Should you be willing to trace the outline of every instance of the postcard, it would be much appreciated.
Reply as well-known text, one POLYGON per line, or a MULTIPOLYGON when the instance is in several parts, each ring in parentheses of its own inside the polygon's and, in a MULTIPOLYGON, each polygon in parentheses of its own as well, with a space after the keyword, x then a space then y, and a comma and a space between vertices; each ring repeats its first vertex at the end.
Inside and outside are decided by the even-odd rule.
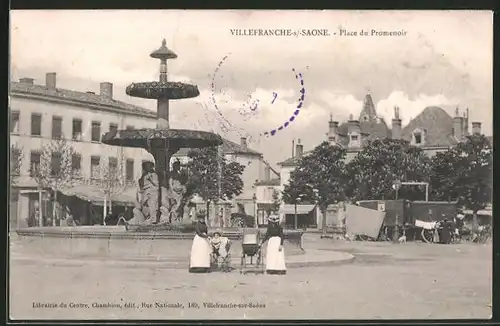
POLYGON ((490 11, 193 10, 121 11, 95 10, 15 10, 11 11, 9 114, 10 118, 9 311, 11 320, 234 320, 459 319, 488 319, 492 313, 492 113, 493 17, 490 11))

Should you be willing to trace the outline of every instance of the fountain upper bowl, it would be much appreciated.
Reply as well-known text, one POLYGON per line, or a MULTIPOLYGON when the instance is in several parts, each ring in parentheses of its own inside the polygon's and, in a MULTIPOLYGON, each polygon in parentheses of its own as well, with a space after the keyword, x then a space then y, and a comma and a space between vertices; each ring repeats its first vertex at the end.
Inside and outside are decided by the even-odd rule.
POLYGON ((162 98, 175 100, 176 99, 180 99, 191 98, 199 96, 200 94, 198 86, 180 82, 165 82, 153 81, 149 82, 133 83, 126 87, 126 94, 130 96, 151 99, 158 99, 162 98))

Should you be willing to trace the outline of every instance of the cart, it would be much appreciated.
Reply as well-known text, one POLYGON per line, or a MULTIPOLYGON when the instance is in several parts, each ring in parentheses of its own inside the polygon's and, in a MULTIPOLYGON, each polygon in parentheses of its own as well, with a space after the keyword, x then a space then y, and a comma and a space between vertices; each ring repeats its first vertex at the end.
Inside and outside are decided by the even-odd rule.
POLYGON ((261 247, 259 244, 260 237, 260 233, 258 229, 252 229, 244 229, 243 233, 242 242, 242 251, 240 273, 244 274, 248 272, 260 273, 264 273, 264 265, 262 259, 262 254, 261 247), (251 262, 248 265, 248 260, 251 262))

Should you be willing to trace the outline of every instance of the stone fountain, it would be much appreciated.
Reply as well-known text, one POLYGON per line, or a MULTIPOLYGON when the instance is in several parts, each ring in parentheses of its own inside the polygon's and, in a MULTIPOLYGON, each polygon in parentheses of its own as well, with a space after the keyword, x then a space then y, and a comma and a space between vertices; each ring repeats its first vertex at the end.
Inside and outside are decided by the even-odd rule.
MULTIPOLYGON (((104 226, 40 227, 17 229, 16 233, 23 246, 29 246, 38 259, 42 257, 56 257, 73 258, 78 260, 91 259, 119 260, 140 258, 142 262, 146 256, 152 261, 172 255, 172 250, 163 241, 180 240, 192 240, 193 232, 178 232, 173 228, 174 222, 182 219, 184 206, 190 195, 186 190, 186 176, 175 161, 170 172, 170 159, 181 148, 200 148, 222 145, 222 138, 215 133, 193 130, 171 129, 169 122, 169 100, 191 98, 200 95, 197 86, 178 82, 168 82, 167 60, 177 58, 176 54, 167 48, 165 39, 160 47, 149 56, 160 59, 160 72, 159 81, 133 83, 126 88, 126 93, 131 96, 157 100, 157 125, 154 129, 120 130, 106 133, 102 139, 102 143, 118 146, 144 148, 154 157, 154 168, 147 173, 157 178, 156 187, 144 190, 143 197, 149 200, 141 200, 134 210, 134 218, 128 222, 125 231, 123 226, 104 226)), ((285 230, 285 238, 292 239, 300 240, 303 233, 299 231, 285 230)), ((237 230, 223 230, 226 236, 235 240, 241 238, 241 232, 237 230)))
POLYGON ((150 225, 155 228, 161 225, 168 224, 182 219, 183 210, 189 196, 186 190, 187 179, 177 163, 170 172, 170 161, 173 155, 181 148, 201 148, 222 145, 222 138, 214 133, 203 131, 179 129, 171 129, 169 121, 170 100, 176 100, 197 97, 200 93, 197 86, 179 82, 168 82, 167 60, 177 58, 176 54, 167 48, 165 38, 160 48, 151 53, 151 57, 160 60, 160 70, 159 81, 133 83, 126 88, 126 93, 130 96, 157 100, 157 124, 155 129, 119 130, 106 133, 101 140, 106 144, 119 146, 145 148, 154 158, 155 163, 152 180, 156 180, 154 175, 156 171, 158 183, 156 189, 150 189, 144 192, 143 198, 134 211, 134 218, 128 222, 130 226, 141 226, 150 225))

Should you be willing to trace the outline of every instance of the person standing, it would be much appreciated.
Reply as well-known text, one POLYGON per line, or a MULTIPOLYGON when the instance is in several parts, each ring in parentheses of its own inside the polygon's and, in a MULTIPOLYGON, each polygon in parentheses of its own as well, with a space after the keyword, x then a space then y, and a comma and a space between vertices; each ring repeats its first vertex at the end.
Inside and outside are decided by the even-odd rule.
POLYGON ((267 247, 265 261, 266 274, 272 274, 285 275, 286 273, 285 255, 283 246, 284 242, 284 234, 283 229, 279 222, 280 222, 279 215, 271 215, 268 219, 268 226, 267 231, 260 245, 261 247, 266 241, 268 242, 267 247))
POLYGON ((197 215, 197 221, 195 225, 195 230, 196 234, 193 240, 190 256, 190 262, 189 273, 205 273, 210 271, 210 265, 211 248, 208 237, 208 230, 207 226, 205 222, 205 212, 201 211, 197 215))

